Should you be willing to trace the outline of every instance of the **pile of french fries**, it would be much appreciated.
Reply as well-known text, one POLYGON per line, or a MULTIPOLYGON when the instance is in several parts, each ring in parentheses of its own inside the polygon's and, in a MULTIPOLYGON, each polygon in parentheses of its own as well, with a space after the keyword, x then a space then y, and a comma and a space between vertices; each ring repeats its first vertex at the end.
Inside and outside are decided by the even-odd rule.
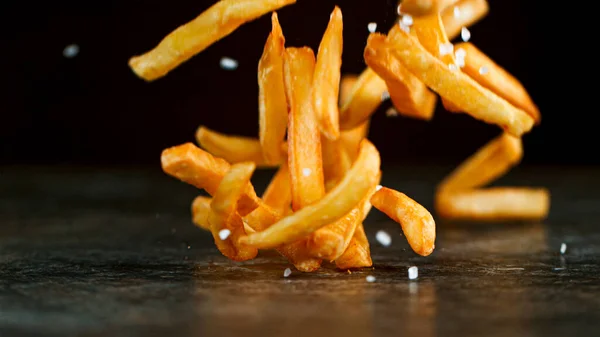
POLYGON ((200 125, 195 137, 200 147, 187 143, 164 150, 161 157, 162 168, 167 174, 207 192, 212 197, 198 196, 192 203, 192 222, 212 233, 217 247, 223 255, 237 262, 254 258, 260 249, 275 249, 302 272, 319 270, 323 260, 333 261, 340 270, 372 266, 370 250, 362 223, 373 206, 400 224, 410 246, 418 255, 427 256, 432 253, 436 236, 434 219, 428 210, 401 192, 379 185, 381 177, 379 152, 367 138, 370 119, 385 96, 389 96, 398 114, 427 121, 432 118, 439 97, 446 110, 465 113, 485 122, 501 126, 503 133, 462 164, 438 186, 435 201, 439 217, 471 220, 540 219, 547 216, 550 194, 544 189, 494 187, 481 189, 518 163, 523 154, 521 137, 540 121, 540 113, 520 83, 469 42, 449 43, 460 34, 467 41, 470 34, 467 28, 485 16, 489 8, 486 0, 404 0, 398 8, 399 20, 387 34, 370 33, 363 56, 368 67, 359 76, 341 75, 343 40, 343 21, 341 9, 335 6, 316 54, 310 47, 288 47, 276 11, 297 0, 221 0, 190 22, 170 33, 151 51, 131 58, 129 65, 140 78, 149 81, 156 80, 247 22, 271 12, 272 27, 258 65, 259 103, 259 134, 258 139, 222 134, 200 125), (255 168, 278 168, 262 196, 258 196, 250 181, 255 168))

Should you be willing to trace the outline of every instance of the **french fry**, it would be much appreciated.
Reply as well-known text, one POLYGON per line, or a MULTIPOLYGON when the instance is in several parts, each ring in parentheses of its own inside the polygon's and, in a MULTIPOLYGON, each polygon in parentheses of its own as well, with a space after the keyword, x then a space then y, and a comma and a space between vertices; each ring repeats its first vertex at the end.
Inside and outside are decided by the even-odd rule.
POLYGON ((522 109, 530 115, 538 125, 542 119, 539 110, 532 100, 527 91, 517 78, 513 76, 491 59, 475 46, 467 42, 457 44, 455 48, 462 48, 466 51, 465 64, 463 71, 480 84, 505 99, 514 106, 522 109), (481 69, 487 69, 488 73, 482 73, 481 69))
POLYGON ((291 206, 291 190, 290 175, 287 163, 283 163, 280 167, 270 182, 262 196, 262 199, 264 203, 278 212, 285 214, 291 206))
POLYGON ((198 227, 210 231, 210 226, 208 222, 208 218, 210 210, 210 204, 212 200, 210 197, 202 196, 197 196, 194 200, 191 207, 192 217, 193 223, 198 227))
POLYGON ((379 176, 380 159, 378 151, 368 140, 364 139, 361 143, 359 155, 351 169, 337 186, 326 194, 322 199, 315 203, 302 208, 293 214, 282 219, 264 231, 251 234, 241 240, 250 245, 260 248, 270 248, 299 239, 341 218, 353 209, 369 192, 372 187, 377 184, 379 176))
POLYGON ((441 13, 442 21, 447 35, 450 40, 452 40, 459 36, 463 27, 468 27, 476 23, 488 14, 489 10, 489 6, 487 0, 460 0, 454 6, 450 6, 444 9, 441 13))
POLYGON ((354 86, 358 80, 358 76, 351 74, 347 74, 342 76, 340 81, 339 98, 339 106, 343 106, 348 100, 351 96, 352 92, 354 86))
POLYGON ((373 70, 367 68, 359 77, 353 88, 349 98, 345 102, 340 111, 340 117, 339 121, 341 130, 347 130, 355 128, 367 121, 370 117, 377 109, 381 103, 383 94, 387 91, 387 87, 385 81, 378 76, 373 70))
POLYGON ((233 164, 230 169, 221 180, 212 200, 210 206, 210 211, 208 215, 208 221, 217 247, 223 255, 235 261, 245 261, 254 258, 258 252, 256 248, 244 245, 237 240, 245 235, 244 224, 242 218, 236 211, 238 201, 245 192, 255 168, 255 164, 250 162, 233 164), (225 229, 230 231, 229 236, 223 240, 220 236, 220 232, 225 229))
MULTIPOLYGON (((175 146, 164 150, 161 155, 161 164, 164 172, 188 184, 207 191, 210 195, 214 195, 221 181, 225 175, 230 169, 230 165, 224 160, 213 156, 207 152, 200 149, 191 143, 186 143, 181 145, 175 146)), ((238 201, 237 212, 243 216, 249 213, 258 207, 260 202, 251 184, 247 184, 245 191, 238 201)))
POLYGON ((549 193, 546 189, 540 188, 493 187, 475 190, 454 191, 450 193, 444 193, 436 197, 436 210, 439 216, 447 219, 481 221, 533 220, 541 220, 547 217, 549 211, 550 201, 550 197, 549 193))
POLYGON ((278 19, 277 13, 272 13, 272 30, 268 37, 264 47, 263 53, 258 65, 259 107, 259 137, 263 155, 267 163, 277 164, 286 159, 281 153, 281 145, 284 141, 287 127, 288 109, 285 94, 283 71, 283 59, 285 51, 285 39, 280 25, 278 19))
POLYGON ((165 75, 179 65, 231 33, 244 23, 254 20, 265 14, 296 2, 296 0, 221 0, 206 10, 193 20, 179 27, 169 34, 153 49, 142 55, 132 57, 129 61, 129 65, 137 76, 147 81, 155 80, 165 75))
POLYGON ((322 158, 325 186, 325 190, 328 191, 337 185, 343 178, 352 165, 352 159, 349 154, 344 145, 344 141, 340 139, 332 141, 322 136, 322 158))
POLYGON ((488 143, 479 149, 475 154, 468 158, 451 173, 439 184, 438 189, 439 193, 451 191, 466 190, 483 186, 495 180, 503 175, 520 161, 523 155, 522 140, 503 132, 501 135, 493 139, 488 143))
POLYGON ((475 118, 491 124, 496 124, 513 135, 519 136, 531 130, 534 123, 533 119, 524 111, 515 107, 505 100, 479 84, 468 76, 460 72, 452 70, 430 53, 414 38, 407 33, 400 29, 397 34, 390 35, 393 46, 392 52, 406 67, 412 73, 424 82, 427 86, 461 110, 475 118))
POLYGON ((335 260, 336 267, 340 269, 350 269, 368 267, 372 267, 372 260, 370 254, 370 246, 366 235, 362 223, 359 223, 355 230, 354 235, 349 245, 344 253, 339 258, 335 260))
POLYGON ((364 58, 368 66, 380 77, 384 80, 388 89, 390 97, 397 111, 402 115, 425 120, 430 120, 433 115, 437 98, 422 82, 405 68, 404 65, 393 56, 389 48, 384 35, 377 33, 371 33, 367 41, 367 45, 364 51, 364 58))
MULTIPOLYGON (((249 161, 254 163, 259 167, 273 167, 279 165, 286 157, 282 157, 282 161, 270 164, 265 161, 260 143, 257 139, 248 137, 227 135, 211 130, 201 125, 197 130, 196 135, 196 139, 199 145, 208 152, 217 157, 222 158, 232 164, 249 161)), ((284 155, 280 145, 278 145, 279 152, 284 155)))
POLYGON ((371 202, 374 207, 381 211, 400 224, 409 244, 415 253, 424 256, 428 256, 433 252, 435 245, 435 222, 430 212, 418 203, 404 194, 385 187, 383 187, 371 197, 371 202))
POLYGON ((401 14, 409 14, 416 17, 438 13, 445 9, 450 7, 455 4, 459 0, 401 0, 401 14))
POLYGON ((359 144, 363 139, 367 138, 369 127, 370 122, 367 121, 352 129, 342 131, 340 137, 341 140, 346 152, 349 154, 350 159, 352 163, 356 160, 359 152, 359 144))
POLYGON ((331 140, 337 140, 340 134, 339 127, 339 116, 338 99, 340 83, 343 45, 343 19, 341 9, 336 6, 331 14, 329 23, 320 43, 317 56, 313 80, 312 93, 313 107, 319 127, 324 136, 331 140))

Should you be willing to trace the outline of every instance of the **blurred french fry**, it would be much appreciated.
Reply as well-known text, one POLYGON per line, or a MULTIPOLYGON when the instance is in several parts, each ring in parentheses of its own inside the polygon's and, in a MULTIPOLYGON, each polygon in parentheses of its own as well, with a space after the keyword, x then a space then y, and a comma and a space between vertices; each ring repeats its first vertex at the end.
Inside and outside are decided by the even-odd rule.
POLYGON ((534 123, 533 119, 524 111, 514 106, 491 91, 481 86, 467 75, 461 72, 452 70, 430 53, 414 38, 407 33, 400 29, 397 34, 390 35, 388 41, 393 44, 392 52, 406 67, 409 71, 419 78, 431 89, 450 102, 459 109, 472 116, 487 123, 498 125, 506 131, 516 136, 520 136, 525 133, 530 131, 534 123))
POLYGON ((370 246, 362 223, 358 223, 352 239, 346 250, 339 258, 335 260, 336 267, 340 269, 350 269, 368 267, 372 267, 372 260, 370 254, 370 246))
POLYGON ((378 108, 382 101, 382 95, 388 90, 385 81, 378 76, 371 68, 366 68, 361 74, 355 84, 349 97, 345 102, 340 111, 340 119, 339 121, 341 130, 347 130, 355 128, 368 121, 370 117, 378 108))
POLYGON ((262 196, 262 199, 264 203, 278 212, 284 215, 291 206, 291 190, 290 175, 287 163, 282 164, 273 177, 262 196))
POLYGON ((352 163, 356 160, 359 152, 359 144, 363 139, 367 138, 369 127, 370 122, 368 121, 353 129, 341 131, 340 140, 341 140, 346 152, 349 154, 350 159, 352 163))
POLYGON ((312 90, 312 95, 313 105, 319 127, 324 136, 331 140, 335 140, 339 138, 339 115, 338 100, 340 81, 341 76, 340 72, 342 61, 343 39, 343 21, 341 9, 336 6, 331 14, 329 23, 319 46, 316 62, 312 90))
POLYGON ((249 161, 254 163, 259 167, 271 167, 279 165, 285 158, 280 145, 278 145, 278 149, 282 155, 280 162, 275 162, 270 164, 265 161, 260 143, 257 139, 248 137, 228 135, 211 130, 201 125, 197 130, 196 135, 196 140, 201 147, 216 157, 222 158, 232 164, 249 161))
POLYGON ((506 100, 513 105, 524 110, 539 124, 541 120, 541 116, 537 107, 520 81, 496 63, 475 46, 469 42, 465 43, 459 43, 454 47, 461 48, 466 51, 465 64, 463 71, 480 84, 487 88, 506 100), (483 69, 487 70, 487 74, 484 70, 483 69))
MULTIPOLYGON (((206 190, 210 195, 214 195, 221 181, 225 175, 230 169, 230 164, 224 160, 213 156, 207 152, 202 150, 190 142, 180 145, 165 149, 161 155, 161 164, 164 172, 182 181, 198 188, 206 190)), ((237 210, 239 214, 243 216, 249 213, 258 207, 260 202, 252 185, 248 183, 244 192, 238 202, 237 210)))
POLYGON ((496 187, 482 189, 458 191, 453 191, 449 193, 443 193, 436 197, 436 210, 439 216, 449 219, 462 220, 485 221, 530 220, 541 220, 547 217, 550 205, 550 194, 546 189, 538 188, 496 187))
POLYGON ((416 17, 438 13, 447 8, 455 4, 459 0, 402 0, 400 5, 402 14, 409 14, 416 17))
POLYGON ((386 43, 386 36, 378 33, 371 33, 367 41, 367 45, 364 51, 364 58, 368 66, 380 77, 384 80, 388 89, 390 97, 397 111, 402 115, 425 120, 430 120, 433 115, 437 98, 422 82, 405 68, 403 64, 394 57, 388 47, 390 45, 386 43))
POLYGON ((216 245, 223 255, 235 261, 244 261, 254 258, 258 252, 256 248, 244 245, 238 241, 239 238, 246 235, 242 218, 236 211, 236 206, 240 198, 245 192, 255 168, 255 164, 250 162, 232 165, 221 181, 214 195, 210 205, 210 211, 208 215, 208 220, 216 245), (223 240, 219 234, 223 230, 229 230, 230 234, 223 240))
POLYGON ((193 20, 179 27, 169 34, 153 49, 142 55, 132 57, 129 61, 129 65, 138 76, 147 81, 152 81, 165 75, 179 65, 229 34, 245 23, 258 18, 267 13, 296 2, 296 0, 221 0, 206 10, 193 20))
POLYGON ((460 0, 454 6, 450 6, 444 9, 441 13, 442 21, 447 35, 450 40, 452 40, 461 34, 461 28, 471 26, 486 16, 489 11, 489 6, 487 0, 460 0))
POLYGON ((307 206, 284 218, 264 231, 251 234, 241 239, 248 244, 260 248, 270 248, 299 239, 341 218, 353 209, 369 192, 379 179, 380 158, 377 149, 366 139, 361 142, 359 155, 351 169, 340 183, 317 202, 307 206))
POLYGON ((278 19, 277 13, 272 13, 272 30, 268 37, 264 47, 263 53, 258 65, 259 105, 259 137, 263 155, 267 163, 276 164, 281 163, 285 158, 282 154, 281 149, 281 145, 284 141, 287 127, 288 109, 285 93, 283 70, 283 59, 285 51, 285 39, 280 25, 278 19))
POLYGON ((193 223, 198 227, 210 231, 210 226, 208 222, 208 217, 210 210, 210 204, 212 200, 210 197, 202 196, 197 196, 194 200, 191 207, 192 217, 193 223))
POLYGON ((522 139, 510 135, 506 133, 502 133, 501 135, 493 139, 468 158, 451 173, 439 184, 438 189, 439 193, 450 191, 465 190, 484 186, 502 176, 520 161, 523 155, 522 139))
POLYGON ((422 256, 427 256, 431 254, 435 247, 435 239, 436 235, 435 228, 435 222, 430 212, 417 202, 400 192, 384 187, 379 190, 371 198, 372 205, 379 210, 401 225, 402 229, 407 240, 413 251, 422 256))
POLYGON ((358 76, 353 74, 346 74, 341 77, 339 93, 339 106, 343 106, 348 100, 351 96, 352 92, 354 86, 358 80, 358 76))
POLYGON ((338 184, 343 178, 352 165, 352 160, 349 153, 346 150, 343 139, 334 140, 330 140, 322 136, 322 157, 325 187, 326 192, 330 190, 338 184))

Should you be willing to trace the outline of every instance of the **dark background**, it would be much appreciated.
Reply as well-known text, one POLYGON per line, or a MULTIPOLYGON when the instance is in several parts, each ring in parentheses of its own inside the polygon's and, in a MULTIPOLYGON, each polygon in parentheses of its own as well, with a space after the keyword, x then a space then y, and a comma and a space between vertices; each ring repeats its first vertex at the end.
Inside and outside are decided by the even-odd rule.
MULTIPOLYGON (((127 64, 129 57, 150 50, 170 31, 193 18, 212 4, 215 0, 94 1, 13 2, 4 6, 2 21, 11 27, 4 31, 3 76, 9 90, 4 89, 0 125, 0 164, 158 165, 161 150, 166 147, 193 140, 195 128, 201 124, 225 133, 256 136, 258 127, 256 66, 270 28, 269 15, 245 25, 178 68, 165 77, 152 83, 146 83, 132 74, 127 64), (225 71, 218 66, 222 55, 239 60, 237 71, 225 71), (69 59, 62 56, 63 48, 72 43, 79 44, 80 51, 77 57, 69 59)), ((482 21, 471 28, 473 42, 523 82, 542 112, 543 123, 525 136, 525 164, 554 164, 561 165, 598 164, 598 157, 582 151, 595 147, 595 110, 591 108, 594 95, 578 78, 596 69, 591 55, 583 50, 594 43, 580 44, 573 39, 559 40, 560 35, 579 38, 588 31, 580 14, 574 15, 564 6, 554 6, 540 1, 490 0, 491 13, 482 21)), ((370 137, 380 150, 385 163, 457 163, 498 133, 500 129, 479 122, 466 115, 451 114, 438 107, 434 120, 428 123, 401 117, 389 118, 385 116, 386 102, 373 117, 370 137)), ((334 4, 340 5, 344 15, 344 73, 359 73, 363 68, 362 52, 368 34, 367 23, 378 22, 378 31, 385 32, 394 23, 396 3, 391 0, 300 0, 295 4, 278 11, 288 46, 308 45, 316 50, 334 4)))

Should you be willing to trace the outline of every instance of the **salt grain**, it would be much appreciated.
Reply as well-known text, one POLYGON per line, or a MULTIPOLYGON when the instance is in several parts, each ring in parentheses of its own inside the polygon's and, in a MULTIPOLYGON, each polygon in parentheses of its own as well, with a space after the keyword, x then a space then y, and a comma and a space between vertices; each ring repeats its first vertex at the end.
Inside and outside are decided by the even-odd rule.
POLYGON ((310 168, 303 168, 302 171, 303 176, 307 177, 311 175, 312 171, 310 168))
POLYGON ((284 271, 283 275, 285 278, 289 277, 292 273, 291 269, 290 268, 286 268, 284 271))
POLYGON ((448 66, 451 71, 457 71, 458 69, 458 68, 457 64, 449 64, 448 66))
POLYGON ((394 117, 398 116, 398 111, 394 108, 392 107, 387 110, 386 111, 386 116, 389 117, 394 117))
POLYGON ((401 23, 402 23, 407 26, 409 26, 413 25, 414 21, 412 16, 408 14, 406 14, 402 16, 401 23))
POLYGON ((369 275, 367 276, 366 277, 366 281, 370 283, 375 282, 376 279, 375 276, 369 275))
POLYGON ((376 191, 379 191, 382 187, 382 185, 377 185, 376 187, 376 191))
POLYGON ((560 247, 560 252, 561 254, 565 254, 567 249, 567 247, 566 243, 562 243, 560 247))
POLYGON ((459 18, 461 14, 460 8, 456 6, 455 6, 453 10, 454 18, 459 18))
POLYGON ((399 25, 400 29, 401 29, 406 32, 409 33, 410 33, 410 26, 407 25, 402 22, 400 22, 399 25))
POLYGON ((231 232, 229 229, 224 229, 220 231, 219 232, 219 237, 221 240, 225 240, 230 236, 231 232))
POLYGON ((386 232, 382 230, 379 230, 376 234, 376 240, 382 245, 386 247, 390 246, 392 241, 391 236, 386 232))
POLYGON ((466 51, 462 48, 458 48, 455 52, 455 56, 456 58, 460 58, 464 59, 466 56, 466 51))
POLYGON ((471 37, 471 33, 470 32, 467 28, 468 27, 462 27, 461 30, 461 37, 464 42, 468 42, 469 41, 471 37))
POLYGON ((418 277, 418 268, 415 266, 413 266, 408 269, 408 278, 411 280, 417 279, 418 277))
POLYGON ((453 53, 454 49, 454 47, 452 43, 445 43, 439 45, 439 52, 440 56, 448 55, 449 54, 453 53))
POLYGON ((376 32, 377 28, 377 23, 373 22, 372 22, 370 23, 369 23, 367 27, 369 32, 372 33, 376 32))
POLYGON ((67 58, 73 58, 77 56, 80 50, 79 46, 76 44, 71 44, 67 46, 66 46, 63 51, 63 56, 67 58))
POLYGON ((389 92, 385 91, 384 91, 381 96, 381 101, 384 101, 389 99, 390 97, 390 96, 389 92))
POLYGON ((234 70, 238 68, 238 61, 234 59, 227 57, 222 57, 220 61, 220 65, 222 69, 227 70, 234 70))
POLYGON ((484 66, 482 66, 481 68, 480 66, 479 73, 482 75, 484 75, 488 73, 489 71, 488 67, 484 66))

